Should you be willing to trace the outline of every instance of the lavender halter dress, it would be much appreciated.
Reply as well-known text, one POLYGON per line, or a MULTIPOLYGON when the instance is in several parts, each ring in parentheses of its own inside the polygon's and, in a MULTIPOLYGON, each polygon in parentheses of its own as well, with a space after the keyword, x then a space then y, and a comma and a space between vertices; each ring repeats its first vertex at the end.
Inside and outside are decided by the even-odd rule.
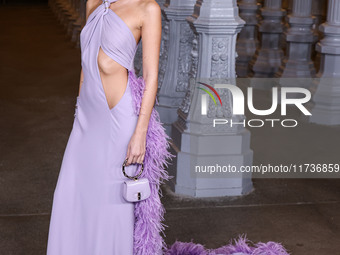
MULTIPOLYGON (((164 229, 163 219, 164 209, 160 201, 161 194, 159 185, 170 178, 164 168, 167 164, 167 159, 173 156, 168 151, 169 145, 167 141, 168 137, 160 122, 158 112, 153 108, 148 128, 146 152, 144 162, 144 172, 142 176, 148 178, 151 186, 151 194, 148 199, 135 203, 126 202, 122 195, 123 181, 127 179, 120 170, 126 155, 128 144, 136 126, 145 84, 143 78, 136 76, 133 65, 135 53, 138 45, 130 29, 118 15, 109 7, 111 3, 118 0, 105 1, 90 14, 86 23, 80 34, 81 46, 81 62, 84 76, 84 80, 77 101, 73 126, 65 151, 56 187, 54 193, 47 248, 47 255, 151 255, 163 254, 166 245, 160 234, 164 229), (100 46, 104 53, 123 66, 128 70, 128 80, 126 89, 120 101, 111 109, 109 108, 101 80, 97 59, 100 46)), ((131 165, 126 168, 127 174, 134 175, 138 170, 139 165, 131 165)))

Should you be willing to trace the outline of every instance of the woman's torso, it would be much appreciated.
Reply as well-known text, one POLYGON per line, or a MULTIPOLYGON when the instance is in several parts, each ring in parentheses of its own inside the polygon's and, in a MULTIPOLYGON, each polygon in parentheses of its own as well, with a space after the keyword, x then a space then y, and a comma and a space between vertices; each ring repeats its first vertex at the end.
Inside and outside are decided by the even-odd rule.
MULTIPOLYGON (((128 79, 128 70, 110 57, 100 48, 98 54, 97 60, 100 76, 102 81, 103 87, 109 108, 112 109, 119 101, 123 95, 125 91, 128 79)), ((131 32, 137 44, 140 40, 141 36, 140 15, 140 3, 134 0, 126 1, 118 0, 117 2, 111 3, 109 7, 115 14, 119 16, 121 20, 125 23, 127 27, 131 32)), ((99 5, 97 4, 94 9, 102 4, 102 0, 98 1, 99 5)))

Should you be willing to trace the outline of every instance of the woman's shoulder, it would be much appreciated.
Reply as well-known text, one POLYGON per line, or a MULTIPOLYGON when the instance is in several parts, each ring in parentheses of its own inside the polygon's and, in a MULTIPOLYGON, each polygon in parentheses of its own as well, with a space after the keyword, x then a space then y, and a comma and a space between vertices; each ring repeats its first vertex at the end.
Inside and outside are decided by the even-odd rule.
POLYGON ((161 8, 158 3, 154 0, 140 0, 139 7, 140 5, 140 10, 142 11, 145 16, 152 15, 157 15, 161 14, 161 8))
POLYGON ((157 11, 161 9, 158 3, 154 0, 143 0, 144 4, 145 11, 149 11, 153 12, 157 11))

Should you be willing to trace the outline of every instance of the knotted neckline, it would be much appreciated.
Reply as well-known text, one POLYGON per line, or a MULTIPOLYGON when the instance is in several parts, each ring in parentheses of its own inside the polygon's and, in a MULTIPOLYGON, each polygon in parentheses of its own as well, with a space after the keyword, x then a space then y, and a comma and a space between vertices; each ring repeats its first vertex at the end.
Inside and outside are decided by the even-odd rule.
POLYGON ((110 4, 116 2, 120 0, 103 0, 103 1, 105 8, 104 13, 105 15, 108 11, 110 4))
POLYGON ((119 0, 104 0, 103 2, 105 6, 106 9, 109 8, 110 4, 115 2, 119 0))

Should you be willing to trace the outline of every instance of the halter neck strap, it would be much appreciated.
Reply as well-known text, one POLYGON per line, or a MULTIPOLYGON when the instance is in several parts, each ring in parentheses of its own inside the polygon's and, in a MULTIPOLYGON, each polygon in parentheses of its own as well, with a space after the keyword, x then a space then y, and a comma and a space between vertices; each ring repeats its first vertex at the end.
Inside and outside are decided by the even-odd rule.
POLYGON ((103 0, 103 2, 104 4, 109 6, 110 4, 115 2, 119 0, 103 0))
POLYGON ((103 2, 105 6, 105 14, 107 12, 109 7, 111 3, 117 2, 119 0, 103 0, 103 2))

